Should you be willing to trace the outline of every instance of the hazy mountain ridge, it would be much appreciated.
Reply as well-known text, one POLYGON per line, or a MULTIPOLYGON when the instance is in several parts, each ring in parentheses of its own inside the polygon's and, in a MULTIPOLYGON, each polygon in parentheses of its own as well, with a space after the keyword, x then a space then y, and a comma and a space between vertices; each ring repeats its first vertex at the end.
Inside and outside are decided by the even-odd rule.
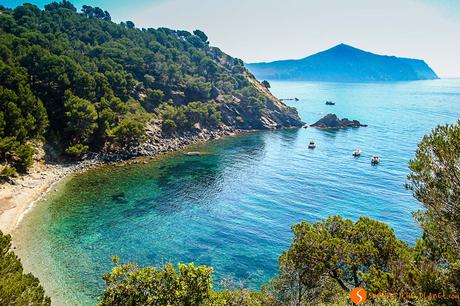
POLYGON ((329 81, 348 82, 396 81, 422 80, 429 79, 437 79, 438 77, 434 71, 422 60, 383 55, 379 55, 352 47, 345 44, 341 44, 334 47, 299 60, 283 60, 266 63, 254 63, 245 65, 258 79, 279 80, 329 81))

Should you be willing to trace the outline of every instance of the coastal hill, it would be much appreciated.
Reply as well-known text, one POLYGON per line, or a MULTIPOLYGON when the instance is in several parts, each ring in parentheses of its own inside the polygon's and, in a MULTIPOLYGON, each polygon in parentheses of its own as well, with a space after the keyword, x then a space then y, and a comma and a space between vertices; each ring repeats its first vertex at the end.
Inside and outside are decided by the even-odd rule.
POLYGON ((438 77, 434 71, 422 60, 397 57, 393 56, 379 55, 364 51, 345 44, 340 44, 334 47, 299 60, 283 60, 266 63, 255 63, 245 65, 258 79, 277 80, 327 81, 336 82, 362 82, 385 81, 401 81, 418 80, 437 79, 438 77))
POLYGON ((194 142, 193 135, 198 135, 201 140, 243 129, 279 128, 303 125, 296 111, 282 103, 254 78, 240 59, 234 58, 211 46, 205 33, 199 30, 192 32, 162 28, 137 29, 132 21, 113 23, 110 14, 98 7, 85 6, 79 11, 68 1, 48 3, 43 10, 29 3, 10 10, 0 5, 0 165, 0 178, 27 171, 39 142, 45 141, 53 155, 80 159, 90 152, 105 153, 122 152, 124 156, 155 154, 161 151, 177 149, 179 145, 194 142), (146 143, 141 150, 135 149, 146 143))

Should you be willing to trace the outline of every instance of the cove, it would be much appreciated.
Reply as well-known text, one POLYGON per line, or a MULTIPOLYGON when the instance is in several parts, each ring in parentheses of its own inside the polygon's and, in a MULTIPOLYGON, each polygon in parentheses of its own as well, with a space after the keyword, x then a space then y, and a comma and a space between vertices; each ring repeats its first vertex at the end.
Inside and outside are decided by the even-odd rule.
POLYGON ((454 122, 460 113, 460 80, 437 80, 399 83, 354 84, 283 82, 272 83, 272 91, 280 98, 298 97, 300 101, 289 101, 291 106, 297 107, 302 118, 310 124, 329 112, 368 124, 367 128, 327 131, 312 128, 248 133, 195 146, 190 150, 210 152, 203 156, 185 156, 178 151, 145 164, 101 167, 66 179, 25 217, 15 235, 19 254, 26 268, 40 278, 48 293, 58 304, 83 305, 94 304, 103 289, 102 273, 112 269, 111 256, 116 255, 123 261, 135 261, 142 265, 158 265, 166 261, 204 264, 213 266, 215 286, 224 278, 232 278, 256 289, 276 274, 278 254, 289 246, 291 238, 290 225, 303 220, 312 222, 336 213, 353 220, 366 216, 388 223, 400 238, 413 245, 420 232, 410 213, 421 207, 404 187, 408 161, 413 157, 418 141, 436 125, 454 122), (369 165, 372 154, 383 156, 379 166, 369 165), (351 154, 355 147, 362 148, 363 156, 355 159, 351 154), (306 146, 310 140, 315 140, 318 148, 309 151, 306 146), (326 99, 336 102, 336 106, 325 106, 326 99))

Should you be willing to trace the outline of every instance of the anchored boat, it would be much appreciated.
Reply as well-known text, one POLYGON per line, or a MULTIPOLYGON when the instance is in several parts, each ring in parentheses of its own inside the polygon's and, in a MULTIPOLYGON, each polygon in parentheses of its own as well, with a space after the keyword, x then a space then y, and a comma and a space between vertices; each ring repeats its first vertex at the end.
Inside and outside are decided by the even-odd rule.
POLYGON ((361 156, 362 151, 358 148, 356 149, 352 152, 352 154, 354 157, 358 157, 361 156))
POLYGON ((375 155, 371 158, 371 164, 376 165, 380 163, 381 158, 379 156, 375 155))

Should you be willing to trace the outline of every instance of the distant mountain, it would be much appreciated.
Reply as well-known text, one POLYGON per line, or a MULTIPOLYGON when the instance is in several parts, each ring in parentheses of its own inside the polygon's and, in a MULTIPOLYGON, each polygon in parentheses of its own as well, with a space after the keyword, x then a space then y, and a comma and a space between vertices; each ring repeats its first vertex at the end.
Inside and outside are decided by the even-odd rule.
POLYGON ((336 82, 361 82, 384 81, 403 81, 416 80, 437 79, 438 77, 434 71, 422 60, 379 55, 364 51, 345 44, 341 44, 334 47, 299 60, 283 60, 266 63, 254 63, 245 65, 258 79, 277 80, 331 81, 336 82))

